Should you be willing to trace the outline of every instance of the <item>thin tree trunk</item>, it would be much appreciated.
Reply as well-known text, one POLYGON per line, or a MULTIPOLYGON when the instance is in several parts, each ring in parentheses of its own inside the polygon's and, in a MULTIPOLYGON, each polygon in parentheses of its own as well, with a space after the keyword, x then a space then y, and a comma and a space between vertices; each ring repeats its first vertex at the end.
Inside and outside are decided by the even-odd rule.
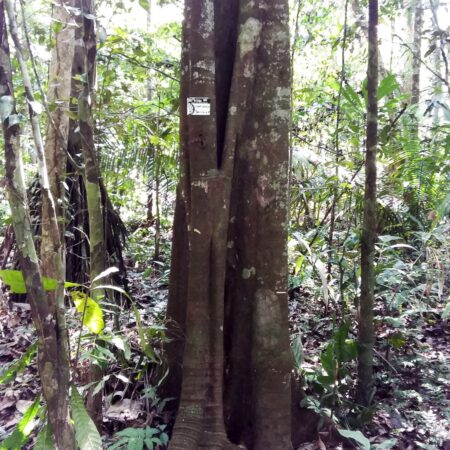
MULTIPOLYGON (((156 174, 155 187, 155 236, 154 260, 158 261, 160 257, 160 251, 161 229, 160 204, 160 179, 161 175, 159 167, 156 174)), ((160 162, 159 160, 160 156, 158 156, 158 163, 157 161, 158 167, 160 162)))
MULTIPOLYGON (((336 120, 334 144, 335 152, 335 183, 333 189, 333 198, 331 206, 330 222, 328 238, 328 257, 327 272, 328 280, 332 279, 331 278, 334 254, 333 246, 336 215, 336 209, 338 205, 339 183, 339 166, 342 156, 340 145, 340 136, 339 132, 341 124, 341 103, 343 87, 345 76, 345 49, 347 41, 348 0, 346 0, 344 7, 344 19, 343 36, 341 46, 341 68, 339 88, 336 112, 336 120)), ((325 308, 328 309, 328 301, 325 308)), ((341 300, 343 302, 342 297, 341 300)))
POLYGON ((373 377, 373 358, 374 332, 373 317, 375 276, 374 263, 375 244, 377 237, 377 228, 376 163, 378 112, 377 96, 378 76, 378 49, 377 36, 378 14, 378 0, 369 0, 369 22, 368 37, 369 45, 368 60, 367 83, 368 101, 366 139, 364 212, 363 219, 361 242, 361 286, 359 324, 359 332, 358 337, 360 349, 358 359, 358 376, 357 399, 362 405, 368 405, 372 402, 374 388, 373 377))
MULTIPOLYGON (((443 69, 439 68, 437 71, 433 71, 434 74, 439 76, 439 79, 445 84, 447 88, 447 92, 450 92, 449 78, 449 74, 450 70, 448 58, 450 47, 448 40, 449 39, 445 39, 446 32, 439 27, 437 12, 439 4, 439 0, 430 0, 430 4, 431 8, 434 30, 436 37, 436 50, 434 50, 440 54, 439 58, 442 60, 443 65, 443 69)), ((441 66, 440 62, 439 64, 434 65, 441 66)))
MULTIPOLYGON (((37 330, 39 342, 38 365, 43 393, 47 403, 48 417, 54 433, 56 447, 61 450, 75 450, 74 430, 69 416, 69 387, 70 377, 68 356, 67 337, 64 321, 59 316, 65 312, 55 302, 54 297, 48 296, 43 288, 41 271, 33 237, 32 228, 28 207, 25 183, 23 177, 23 165, 19 139, 20 133, 17 114, 14 107, 9 116, 3 123, 8 198, 11 205, 13 224, 20 255, 20 262, 26 284, 34 322, 37 330)), ((14 105, 14 98, 10 58, 4 10, 5 2, 9 18, 11 33, 16 47, 16 51, 24 82, 28 102, 33 101, 31 86, 20 46, 12 1, 0 1, 0 79, 1 99, 9 98, 14 105)), ((39 160, 41 185, 42 191, 53 211, 53 218, 50 225, 55 234, 55 253, 58 257, 59 245, 59 233, 47 177, 45 161, 37 120, 30 103, 30 111, 39 160)), ((63 280, 59 279, 58 294, 64 289, 63 280)), ((58 267, 60 270, 60 261, 55 257, 58 267)))
MULTIPOLYGON (((65 238, 66 196, 65 185, 69 123, 68 113, 71 79, 71 72, 74 44, 74 24, 68 8, 73 7, 73 0, 65 0, 53 6, 53 20, 62 24, 62 28, 55 34, 55 44, 52 50, 49 73, 47 100, 54 107, 50 113, 47 129, 44 149, 45 157, 45 165, 42 169, 48 177, 49 195, 43 188, 41 215, 41 236, 40 255, 43 274, 59 281, 57 291, 48 294, 50 301, 55 303, 60 345, 58 369, 61 373, 61 378, 68 387, 70 382, 70 358, 68 336, 65 314, 65 293, 64 289, 65 271, 65 238)), ((67 400, 62 393, 61 402, 67 400)))
MULTIPOLYGON (((102 206, 99 165, 95 147, 92 107, 95 103, 96 51, 95 19, 91 17, 95 15, 94 0, 78 0, 82 13, 79 17, 79 27, 76 40, 78 44, 75 49, 73 65, 73 76, 77 76, 78 80, 85 80, 72 83, 72 97, 78 98, 78 115, 79 131, 78 142, 84 159, 84 181, 86 193, 89 228, 90 270, 91 290, 96 284, 91 282, 107 267, 104 214, 102 206)), ((88 392, 87 407, 89 412, 98 428, 102 423, 102 390, 93 396, 93 388, 88 392)), ((98 365, 92 364, 89 382, 99 382, 104 374, 102 370, 98 365)), ((103 290, 95 290, 94 300, 99 301, 103 298, 104 294, 103 290)))
POLYGON ((421 61, 420 63, 421 55, 421 45, 423 22, 423 9, 421 0, 416 0, 414 11, 414 31, 413 50, 414 54, 412 58, 411 94, 411 98, 410 105, 418 105, 420 98, 420 77, 421 61))
MULTIPOLYGON (((149 170, 150 178, 148 185, 147 208, 147 226, 150 228, 153 223, 153 192, 154 178, 153 176, 154 170, 149 170)), ((151 44, 150 37, 152 21, 152 0, 148 0, 147 19, 146 25, 147 29, 147 34, 150 44, 151 44)), ((147 101, 150 102, 153 98, 153 84, 152 73, 151 71, 147 80, 147 101)), ((155 148, 154 144, 150 144, 147 150, 149 154, 149 160, 151 164, 155 164, 155 148)), ((151 45, 148 47, 151 48, 151 45)))
MULTIPOLYGON (((370 26, 367 21, 365 15, 363 8, 361 6, 361 0, 352 0, 352 7, 355 17, 355 21, 357 25, 363 33, 363 34, 367 41, 369 38, 369 28, 370 26)), ((384 77, 388 75, 388 71, 385 67, 381 53, 379 47, 377 51, 378 52, 379 76, 384 77)))

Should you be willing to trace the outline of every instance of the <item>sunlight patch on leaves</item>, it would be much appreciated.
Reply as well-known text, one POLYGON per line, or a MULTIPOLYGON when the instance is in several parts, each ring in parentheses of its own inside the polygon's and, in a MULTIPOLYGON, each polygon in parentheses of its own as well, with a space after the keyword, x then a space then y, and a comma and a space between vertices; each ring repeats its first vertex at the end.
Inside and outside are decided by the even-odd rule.
POLYGON ((83 315, 83 323, 91 332, 95 334, 99 334, 104 328, 105 324, 104 325, 103 313, 102 309, 99 304, 89 297, 85 293, 78 291, 72 291, 70 294, 73 301, 75 305, 77 312, 83 315))

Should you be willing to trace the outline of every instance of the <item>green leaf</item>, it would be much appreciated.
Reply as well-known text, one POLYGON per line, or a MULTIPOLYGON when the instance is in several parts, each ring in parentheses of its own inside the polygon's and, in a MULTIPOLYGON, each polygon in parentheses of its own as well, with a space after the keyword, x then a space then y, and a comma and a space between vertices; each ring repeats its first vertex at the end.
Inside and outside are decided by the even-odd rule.
POLYGON ((0 270, 0 277, 5 284, 9 287, 12 293, 17 294, 24 294, 27 292, 23 275, 21 271, 15 270, 0 270))
POLYGON ((301 269, 302 266, 304 261, 305 257, 304 255, 301 255, 297 258, 294 270, 294 275, 297 275, 301 269))
POLYGON ((366 450, 370 450, 371 447, 370 442, 360 431, 353 431, 349 430, 337 429, 338 432, 344 437, 356 441, 362 449, 366 450))
POLYGON ((153 450, 154 448, 154 438, 150 438, 146 437, 144 441, 146 446, 149 450, 153 450))
POLYGON ((126 360, 129 360, 131 356, 131 352, 130 348, 128 344, 122 337, 118 336, 113 336, 111 340, 111 343, 116 346, 119 350, 123 351, 124 356, 126 360))
POLYGON ((26 367, 30 364, 37 350, 37 341, 34 341, 28 348, 22 357, 8 365, 5 370, 1 372, 0 377, 0 384, 4 384, 9 382, 13 380, 20 373, 24 371, 26 367))
POLYGON ((86 293, 79 291, 72 291, 70 294, 75 305, 76 309, 79 313, 84 314, 83 319, 83 323, 93 334, 98 334, 104 329, 104 325, 103 312, 99 304, 92 299, 93 298, 88 297, 86 293))
POLYGON ((442 313, 442 319, 448 319, 446 318, 450 317, 450 302, 448 302, 444 309, 442 313))
POLYGON ((344 321, 340 326, 333 339, 335 347, 335 352, 338 363, 348 362, 356 358, 358 351, 356 341, 347 338, 349 332, 350 324, 344 321))
POLYGON ((390 74, 381 80, 381 81, 378 88, 377 95, 378 100, 393 93, 395 90, 399 89, 399 86, 394 75, 390 74))
POLYGON ((334 379, 336 378, 337 361, 334 354, 333 347, 332 345, 328 345, 326 349, 322 352, 320 357, 322 366, 328 375, 334 379))
POLYGON ((429 49, 425 52, 424 57, 425 58, 435 51, 437 47, 436 44, 432 44, 429 49))
POLYGON ((34 420, 39 410, 40 398, 39 394, 34 401, 26 411, 12 434, 0 443, 0 450, 13 450, 20 449, 27 441, 30 434, 33 430, 37 423, 34 420))
MULTIPOLYGON (((27 292, 26 286, 24 278, 22 271, 16 270, 0 270, 0 277, 5 284, 9 287, 12 293, 17 294, 26 294, 27 292)), ((57 280, 51 278, 43 277, 43 286, 46 291, 51 291, 56 290, 58 284, 57 280)), ((65 282, 64 285, 66 288, 71 287, 77 287, 81 285, 71 282, 65 282)))
POLYGON ((345 362, 345 341, 347 338, 349 329, 349 325, 347 322, 343 322, 339 327, 335 334, 334 333, 333 339, 335 350, 336 357, 338 362, 345 362))
POLYGON ((33 448, 33 450, 54 450, 55 447, 52 434, 51 428, 49 424, 47 423, 40 431, 37 437, 36 442, 33 448))
POLYGON ((72 418, 74 422, 76 441, 81 450, 98 450, 102 448, 102 442, 101 437, 94 423, 87 412, 82 398, 74 385, 71 390, 71 398, 70 402, 72 418))
POLYGON ((294 360, 294 365, 295 369, 300 370, 301 367, 303 363, 304 358, 304 354, 303 347, 300 334, 297 334, 292 342, 291 346, 294 360))
POLYGON ((149 10, 149 0, 139 0, 139 5, 144 9, 147 11, 149 10))
POLYGON ((14 99, 13 97, 9 95, 5 95, 5 96, 0 97, 0 116, 3 123, 11 114, 14 110, 14 99))
POLYGON ((358 110, 362 107, 360 96, 358 94, 350 85, 346 85, 342 91, 342 94, 346 100, 358 110))
POLYGON ((401 348, 405 345, 406 341, 405 337, 404 336, 401 332, 402 331, 399 331, 393 334, 394 335, 389 336, 388 341, 390 345, 397 349, 401 348))
POLYGON ((357 358, 358 354, 358 345, 356 340, 354 339, 346 339, 344 344, 342 356, 343 357, 342 361, 344 362, 348 362, 357 358))

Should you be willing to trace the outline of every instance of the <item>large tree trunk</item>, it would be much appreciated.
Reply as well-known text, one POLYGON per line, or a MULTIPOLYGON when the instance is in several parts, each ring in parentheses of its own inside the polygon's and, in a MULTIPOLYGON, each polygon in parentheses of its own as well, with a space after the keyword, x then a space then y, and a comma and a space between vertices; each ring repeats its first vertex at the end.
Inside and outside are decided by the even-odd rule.
POLYGON ((367 83, 368 103, 366 137, 364 211, 361 241, 361 284, 359 330, 358 338, 360 349, 358 360, 358 388, 357 397, 359 402, 364 405, 369 405, 373 397, 373 354, 374 336, 373 315, 375 276, 374 264, 375 244, 377 237, 377 211, 376 180, 377 176, 376 165, 377 139, 378 111, 377 97, 378 75, 378 49, 377 36, 378 14, 378 0, 369 0, 369 20, 368 39, 369 43, 368 60, 367 83))
MULTIPOLYGON (((3 0, 0 0, 0 93, 3 101, 8 98, 13 107, 9 116, 2 122, 5 141, 5 158, 8 196, 12 212, 13 224, 20 255, 20 263, 24 276, 31 308, 33 320, 37 330, 39 346, 38 367, 44 396, 46 400, 49 421, 54 433, 56 448, 62 450, 75 450, 74 430, 69 416, 69 386, 70 376, 68 358, 67 338, 64 321, 60 317, 64 312, 55 301, 55 297, 47 295, 43 287, 41 270, 34 242, 23 173, 23 165, 19 139, 20 130, 14 105, 14 97, 9 49, 7 37, 3 0)), ((41 188, 53 213, 50 225, 55 234, 54 253, 59 258, 59 232, 47 176, 44 154, 37 119, 30 107, 33 130, 39 159, 41 188)), ((6 2, 11 32, 16 48, 17 56, 22 73, 27 97, 29 102, 33 101, 31 85, 26 69, 18 36, 16 21, 12 1, 6 2)), ((64 276, 59 278, 58 295, 63 291, 64 276)), ((59 269, 60 259, 55 259, 59 269)))
POLYGON ((182 352, 171 349, 171 367, 182 367, 182 384, 180 404, 170 449, 233 448, 231 441, 257 449, 290 449, 290 373, 291 367, 287 315, 287 198, 289 143, 290 72, 287 0, 255 1, 186 0, 183 40, 181 95, 181 155, 182 177, 177 203, 171 280, 168 313, 180 326, 186 337, 183 362, 177 359, 182 352), (204 104, 204 115, 194 115, 187 103, 191 97, 202 97, 210 101, 211 112, 204 104))

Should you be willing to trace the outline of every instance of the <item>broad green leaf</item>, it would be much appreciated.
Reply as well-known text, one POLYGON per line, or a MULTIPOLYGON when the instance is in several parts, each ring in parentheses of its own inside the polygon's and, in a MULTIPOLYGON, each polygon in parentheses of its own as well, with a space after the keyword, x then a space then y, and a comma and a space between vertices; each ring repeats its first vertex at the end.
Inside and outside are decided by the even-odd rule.
POLYGON ((334 348, 336 356, 338 362, 342 362, 345 360, 344 357, 345 340, 347 339, 349 328, 348 322, 343 322, 335 333, 333 337, 334 348))
POLYGON ((355 340, 347 338, 349 331, 351 325, 347 322, 343 322, 340 326, 333 339, 334 341, 336 357, 339 363, 348 362, 356 358, 358 353, 357 344, 355 340))
POLYGON ((337 429, 338 432, 344 437, 356 441, 362 449, 366 450, 370 450, 371 448, 370 441, 359 431, 353 431, 349 430, 337 429))
POLYGON ((333 378, 333 381, 335 379, 336 375, 337 363, 336 359, 334 355, 333 347, 332 345, 328 345, 326 349, 322 352, 320 357, 322 366, 328 375, 333 378))
MULTIPOLYGON (((26 294, 27 292, 26 286, 24 278, 22 271, 16 270, 0 270, 0 277, 5 284, 9 287, 12 293, 17 294, 26 294)), ((43 286, 46 291, 51 291, 56 290, 58 282, 54 279, 46 277, 43 277, 43 286)), ((80 285, 76 283, 70 282, 65 282, 64 285, 66 288, 73 287, 79 287, 80 285)))
POLYGON ((357 358, 358 354, 358 345, 356 340, 354 339, 346 339, 344 344, 343 353, 343 362, 348 362, 357 358))
POLYGON ((357 109, 360 109, 362 105, 361 103, 361 99, 357 92, 349 85, 346 85, 342 91, 342 94, 347 101, 351 104, 357 109))
POLYGON ((84 314, 83 319, 83 323, 93 334, 98 334, 104 329, 104 325, 103 312, 99 304, 92 299, 93 298, 88 297, 86 293, 78 291, 72 291, 70 294, 75 305, 76 309, 80 314, 84 314))
POLYGON ((37 341, 34 341, 28 348, 22 357, 8 365, 5 370, 0 373, 0 384, 4 384, 9 382, 13 380, 20 373, 24 371, 26 367, 30 364, 37 350, 37 341))
POLYGON ((377 95, 378 100, 393 93, 395 90, 399 89, 399 86, 394 75, 390 74, 381 80, 381 81, 378 88, 377 95))
POLYGON ((19 422, 16 428, 12 434, 0 443, 0 450, 14 450, 22 448, 27 441, 30 434, 33 430, 36 424, 35 420, 34 420, 39 410, 40 398, 39 394, 34 401, 30 406, 25 412, 22 418, 19 422))
POLYGON ((5 284, 9 287, 12 293, 17 294, 24 294, 27 292, 23 275, 21 271, 15 270, 0 270, 0 277, 5 284))
POLYGON ((65 289, 66 288, 77 287, 81 287, 82 285, 78 283, 66 281, 64 284, 65 289))
POLYGON ((54 450, 55 446, 54 444, 53 437, 50 425, 47 423, 40 431, 37 437, 35 445, 34 444, 33 450, 54 450))
POLYGON ((101 437, 94 423, 87 412, 82 398, 74 385, 71 389, 71 398, 70 402, 72 419, 74 423, 76 440, 80 450, 98 450, 103 448, 101 437))
POLYGON ((299 258, 297 258, 294 270, 294 275, 297 275, 301 269, 302 266, 304 261, 305 257, 304 255, 300 255, 299 258))

